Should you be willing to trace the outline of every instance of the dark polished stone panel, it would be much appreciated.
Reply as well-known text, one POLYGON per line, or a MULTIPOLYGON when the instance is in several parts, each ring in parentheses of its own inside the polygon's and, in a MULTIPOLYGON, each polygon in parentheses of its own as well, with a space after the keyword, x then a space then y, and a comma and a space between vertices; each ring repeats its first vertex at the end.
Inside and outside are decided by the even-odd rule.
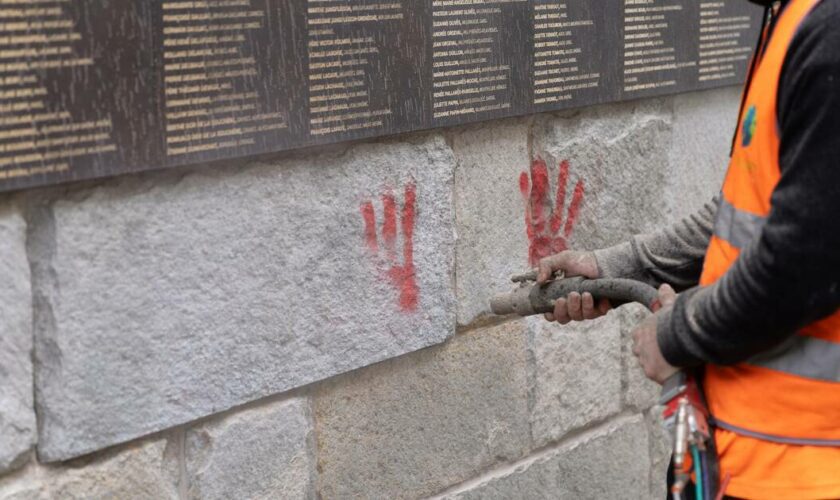
POLYGON ((127 2, 118 0, 17 0, 0 4, 0 191, 274 152, 301 147, 582 106, 731 85, 743 81, 760 22, 760 11, 744 0, 201 0, 127 2))

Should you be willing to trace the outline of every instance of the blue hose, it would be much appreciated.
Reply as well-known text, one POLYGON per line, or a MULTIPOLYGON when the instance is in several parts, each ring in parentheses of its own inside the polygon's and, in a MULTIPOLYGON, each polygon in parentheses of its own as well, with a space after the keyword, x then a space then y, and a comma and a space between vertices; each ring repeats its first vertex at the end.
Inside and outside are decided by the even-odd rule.
POLYGON ((703 478, 701 465, 700 456, 698 449, 696 445, 692 445, 691 450, 695 475, 695 495, 698 500, 704 500, 705 498, 703 494, 703 478))

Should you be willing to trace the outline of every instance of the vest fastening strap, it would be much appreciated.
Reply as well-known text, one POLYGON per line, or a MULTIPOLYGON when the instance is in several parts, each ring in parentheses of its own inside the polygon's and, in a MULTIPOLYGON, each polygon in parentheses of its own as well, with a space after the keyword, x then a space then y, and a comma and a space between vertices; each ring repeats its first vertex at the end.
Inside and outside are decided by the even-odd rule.
POLYGON ((772 350, 749 359, 749 364, 779 371, 789 374, 812 379, 833 382, 840 382, 840 344, 809 336, 797 335, 772 350))
POLYGON ((774 435, 753 431, 729 424, 718 419, 715 419, 715 425, 719 428, 727 430, 740 435, 757 439, 783 444, 808 446, 836 447, 840 446, 840 440, 819 439, 799 438, 794 438, 774 435))
POLYGON ((761 216, 740 210, 735 207, 721 196, 714 226, 714 235, 727 242, 735 248, 741 249, 747 246, 759 233, 766 222, 766 218, 761 216))

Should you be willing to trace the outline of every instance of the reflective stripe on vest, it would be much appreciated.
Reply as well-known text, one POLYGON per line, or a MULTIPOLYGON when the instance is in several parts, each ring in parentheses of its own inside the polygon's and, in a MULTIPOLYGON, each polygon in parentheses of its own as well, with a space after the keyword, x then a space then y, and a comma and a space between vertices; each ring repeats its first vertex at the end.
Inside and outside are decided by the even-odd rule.
POLYGON ((806 446, 811 446, 834 447, 840 446, 840 440, 824 439, 794 438, 763 433, 754 431, 730 424, 726 422, 716 419, 714 424, 718 427, 745 436, 772 442, 783 444, 806 446))
POLYGON ((721 197, 714 225, 714 235, 727 242, 733 247, 739 249, 745 248, 751 241, 757 237, 766 221, 766 217, 759 216, 745 211, 739 210, 722 196, 721 197))
POLYGON ((806 378, 831 382, 840 382, 840 344, 814 337, 798 335, 791 338, 776 348, 752 358, 749 363, 753 365, 767 368, 806 378))

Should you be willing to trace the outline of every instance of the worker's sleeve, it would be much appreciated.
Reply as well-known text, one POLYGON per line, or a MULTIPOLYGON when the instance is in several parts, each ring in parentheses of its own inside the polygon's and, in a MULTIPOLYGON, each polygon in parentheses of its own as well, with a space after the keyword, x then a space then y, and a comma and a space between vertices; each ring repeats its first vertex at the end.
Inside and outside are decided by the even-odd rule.
POLYGON ((635 279, 656 286, 666 282, 679 290, 696 285, 701 272, 703 259, 711 237, 718 200, 716 198, 706 204, 697 212, 674 225, 656 233, 637 235, 628 242, 594 252, 597 260, 601 276, 606 277, 635 279))
POLYGON ((676 366, 690 366, 702 363, 727 364, 743 361, 778 344, 793 335, 802 327, 840 309, 840 49, 840 13, 836 2, 823 2, 831 12, 812 13, 790 48, 781 80, 778 105, 781 142, 780 158, 781 178, 771 197, 771 211, 760 235, 744 249, 729 271, 713 286, 693 289, 680 295, 671 311, 660 316, 658 323, 658 342, 666 360, 676 366))

